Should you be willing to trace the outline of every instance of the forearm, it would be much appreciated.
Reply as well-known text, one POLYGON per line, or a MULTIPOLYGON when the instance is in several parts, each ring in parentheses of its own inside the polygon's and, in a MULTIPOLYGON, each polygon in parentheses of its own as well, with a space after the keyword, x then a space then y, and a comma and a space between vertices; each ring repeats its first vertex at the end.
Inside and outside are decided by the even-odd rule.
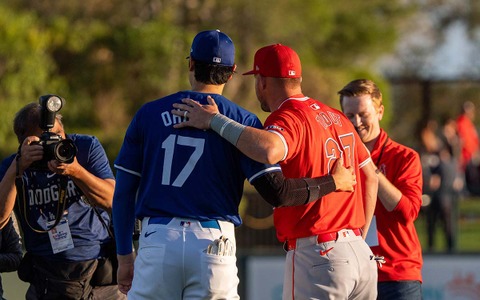
POLYGON ((76 185, 81 189, 84 194, 88 199, 93 204, 100 207, 109 212, 111 212, 112 206, 112 202, 115 185, 115 179, 102 179, 96 176, 89 172, 85 168, 81 167, 72 174, 70 176, 76 185))
POLYGON ((16 198, 17 192, 15 184, 16 174, 16 161, 14 160, 8 169, 5 175, 0 183, 0 228, 4 228, 6 224, 7 224, 9 220, 14 207, 16 198))
POLYGON ((133 265, 135 260, 135 256, 133 252, 130 253, 125 255, 123 255, 117 254, 117 259, 119 263, 119 265, 133 265))
POLYGON ((134 201, 133 205, 125 198, 128 197, 132 197, 132 199, 135 199, 135 195, 127 194, 126 197, 120 196, 114 195, 113 214, 113 219, 114 229, 116 240, 116 247, 118 255, 126 255, 130 254, 133 250, 132 246, 133 244, 133 234, 135 219, 135 213, 134 201))
POLYGON ((22 253, 18 254, 19 253, 2 253, 4 254, 0 254, 0 273, 5 272, 12 272, 17 270, 20 263, 22 257, 22 253))
POLYGON ((239 149, 243 153, 250 158, 259 162, 270 164, 278 163, 284 157, 285 149, 280 137, 273 133, 265 130, 242 125, 237 122, 232 120, 221 114, 217 114, 212 119, 210 125, 212 129, 239 149))
POLYGON ((129 255, 132 251, 133 240, 132 236, 135 222, 135 203, 136 195, 140 180, 140 178, 136 176, 123 171, 117 170, 117 184, 115 190, 113 202, 113 212, 112 210, 114 228, 116 239, 117 253, 120 255, 129 255))
POLYGON ((314 178, 298 178, 286 179, 281 172, 272 172, 258 178, 252 183, 261 196, 274 207, 303 205, 319 199, 325 195, 335 191, 336 187, 332 175, 327 175, 314 178))
POLYGON ((365 224, 362 228, 363 232, 363 237, 365 238, 367 233, 370 226, 371 221, 374 214, 377 199, 378 191, 378 179, 373 163, 369 163, 361 169, 365 176, 365 179, 362 185, 363 190, 363 194, 365 215, 365 224))
POLYGON ((6 249, 2 249, 3 252, 0 256, 0 272, 11 272, 17 270, 23 255, 23 253, 18 238, 10 241, 6 249))
POLYGON ((20 242, 19 241, 19 237, 13 225, 13 221, 9 218, 6 226, 2 230, 2 245, 0 257, 0 272, 11 272, 17 270, 21 260, 23 253, 20 242))
POLYGON ((389 212, 393 211, 398 204, 402 197, 402 192, 398 189, 380 172, 378 175, 379 180, 378 197, 385 208, 389 212))

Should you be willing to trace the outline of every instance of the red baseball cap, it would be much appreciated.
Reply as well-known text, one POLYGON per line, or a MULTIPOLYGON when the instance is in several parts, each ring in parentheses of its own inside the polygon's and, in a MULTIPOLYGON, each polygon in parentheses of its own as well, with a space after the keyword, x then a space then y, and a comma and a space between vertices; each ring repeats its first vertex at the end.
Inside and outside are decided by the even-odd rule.
POLYGON ((301 77, 301 63, 298 55, 294 50, 286 46, 279 44, 274 44, 262 48, 257 51, 254 57, 254 65, 253 70, 242 74, 244 75, 259 74, 265 77, 286 78, 297 78, 301 77))

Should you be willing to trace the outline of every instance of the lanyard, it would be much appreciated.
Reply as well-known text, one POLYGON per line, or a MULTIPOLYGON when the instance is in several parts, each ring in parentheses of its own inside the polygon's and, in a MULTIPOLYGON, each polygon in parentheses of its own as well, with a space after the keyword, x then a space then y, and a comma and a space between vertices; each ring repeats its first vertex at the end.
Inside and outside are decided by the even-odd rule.
POLYGON ((388 143, 389 137, 387 137, 381 148, 379 156, 376 163, 377 169, 379 165, 379 164, 384 152, 387 141, 388 143))

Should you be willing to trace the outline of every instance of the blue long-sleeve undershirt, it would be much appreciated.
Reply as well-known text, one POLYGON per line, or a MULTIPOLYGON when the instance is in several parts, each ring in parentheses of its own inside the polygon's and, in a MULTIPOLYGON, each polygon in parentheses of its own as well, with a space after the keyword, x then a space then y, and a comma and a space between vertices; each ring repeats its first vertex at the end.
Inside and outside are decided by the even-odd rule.
POLYGON ((133 240, 132 236, 135 222, 135 205, 137 192, 140 181, 140 177, 121 170, 117 169, 116 178, 116 184, 113 201, 113 207, 112 211, 117 253, 121 255, 126 255, 132 253, 132 248, 133 240))

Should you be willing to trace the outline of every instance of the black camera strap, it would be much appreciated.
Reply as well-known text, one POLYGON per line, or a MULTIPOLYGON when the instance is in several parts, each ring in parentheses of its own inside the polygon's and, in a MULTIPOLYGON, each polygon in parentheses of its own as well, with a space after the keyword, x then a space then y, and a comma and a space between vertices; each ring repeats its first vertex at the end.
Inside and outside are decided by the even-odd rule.
MULTIPOLYGON (((108 226, 105 220, 101 215, 101 214, 98 210, 94 204, 92 204, 90 200, 86 197, 85 196, 85 201, 91 206, 99 220, 105 228, 107 230, 108 234, 112 240, 114 239, 114 235, 110 226, 108 226)), ((112 223, 112 216, 113 215, 109 214, 111 221, 112 223)))
POLYGON ((41 233, 45 233, 51 230, 57 226, 61 220, 67 204, 66 193, 66 189, 67 185, 68 177, 64 176, 60 176, 60 181, 59 198, 57 206, 56 218, 54 224, 50 227, 45 230, 41 229, 37 229, 32 226, 29 221, 27 214, 27 203, 23 176, 17 175, 15 182, 16 187, 17 191, 17 199, 22 217, 23 217, 26 223, 34 232, 41 233))

